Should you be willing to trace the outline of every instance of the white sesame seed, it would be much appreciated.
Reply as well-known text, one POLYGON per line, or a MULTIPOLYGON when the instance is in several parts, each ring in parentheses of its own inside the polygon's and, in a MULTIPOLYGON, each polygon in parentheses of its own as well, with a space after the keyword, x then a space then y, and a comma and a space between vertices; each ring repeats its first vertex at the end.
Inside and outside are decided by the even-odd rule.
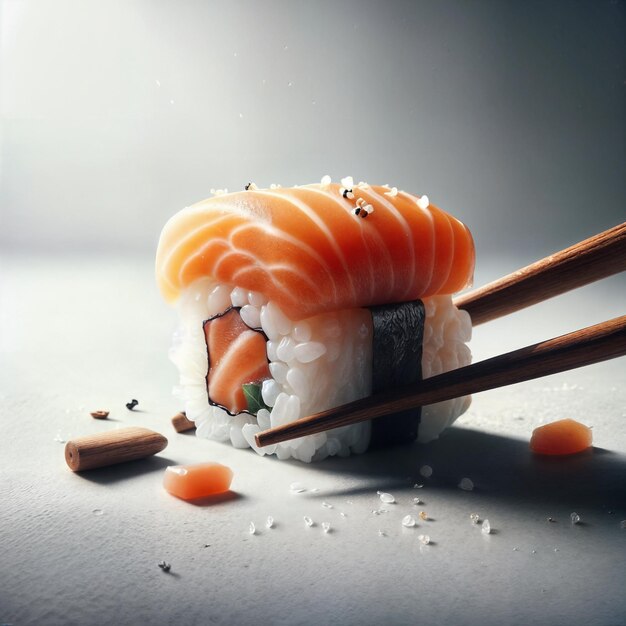
POLYGON ((321 182, 320 184, 325 187, 326 186, 330 185, 330 184, 332 180, 330 176, 331 175, 324 175, 321 180, 321 182))
POLYGON ((428 208, 429 204, 430 204, 428 196, 424 195, 423 195, 417 200, 417 204, 421 209, 425 209, 428 208))
POLYGON ((354 185, 353 178, 354 177, 348 176, 341 179, 341 185, 346 188, 348 189, 352 189, 354 185))

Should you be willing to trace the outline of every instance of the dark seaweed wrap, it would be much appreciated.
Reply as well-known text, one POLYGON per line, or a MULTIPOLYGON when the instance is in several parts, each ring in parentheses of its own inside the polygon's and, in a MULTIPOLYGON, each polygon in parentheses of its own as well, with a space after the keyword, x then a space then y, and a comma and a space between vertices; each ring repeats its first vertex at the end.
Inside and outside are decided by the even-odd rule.
MULTIPOLYGON (((421 361, 425 314, 424 306, 421 300, 411 302, 370 307, 373 325, 372 366, 372 393, 374 394, 417 383, 422 379, 421 361)), ((417 437, 421 413, 421 409, 417 408, 372 420, 372 429, 370 449, 414 441, 417 437)))

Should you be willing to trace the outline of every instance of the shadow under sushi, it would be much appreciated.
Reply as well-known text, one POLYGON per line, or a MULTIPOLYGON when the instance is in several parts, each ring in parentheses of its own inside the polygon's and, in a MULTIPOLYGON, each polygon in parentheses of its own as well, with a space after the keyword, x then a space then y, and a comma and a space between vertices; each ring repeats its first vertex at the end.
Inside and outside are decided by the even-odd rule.
MULTIPOLYGON (((342 490, 333 495, 354 495, 358 493, 371 493, 372 488, 388 491, 411 488, 415 483, 424 484, 428 489, 449 490, 464 493, 458 486, 461 479, 468 476, 474 484, 473 491, 503 501, 510 500, 543 503, 566 503, 580 507, 599 507, 619 510, 626 507, 626 456, 596 447, 578 454, 564 457, 546 457, 533 454, 525 441, 463 428, 452 427, 437 440, 426 445, 417 443, 369 452, 347 458, 331 458, 311 466, 312 471, 350 476, 368 481, 372 485, 342 490), (432 477, 424 478, 419 471, 424 464, 433 467, 432 477)), ((415 495, 427 494, 416 489, 415 495)))

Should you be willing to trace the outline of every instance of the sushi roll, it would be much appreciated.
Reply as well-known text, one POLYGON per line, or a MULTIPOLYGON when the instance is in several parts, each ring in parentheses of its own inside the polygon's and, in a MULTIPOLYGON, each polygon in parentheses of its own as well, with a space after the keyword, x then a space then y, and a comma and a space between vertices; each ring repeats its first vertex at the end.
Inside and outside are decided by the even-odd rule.
POLYGON ((245 191, 220 194, 180 211, 167 222, 161 234, 156 257, 156 278, 164 298, 178 307, 179 323, 169 355, 181 373, 177 392, 199 437, 231 442, 233 446, 306 462, 334 455, 346 456, 376 446, 415 440, 430 442, 469 407, 470 397, 458 398, 394 416, 348 426, 258 449, 253 438, 257 432, 339 405, 469 364, 470 315, 454 306, 451 295, 471 284, 474 265, 474 247, 470 231, 460 221, 430 203, 427 197, 345 179, 335 184, 325 176, 321 183, 288 188, 246 186, 245 191))

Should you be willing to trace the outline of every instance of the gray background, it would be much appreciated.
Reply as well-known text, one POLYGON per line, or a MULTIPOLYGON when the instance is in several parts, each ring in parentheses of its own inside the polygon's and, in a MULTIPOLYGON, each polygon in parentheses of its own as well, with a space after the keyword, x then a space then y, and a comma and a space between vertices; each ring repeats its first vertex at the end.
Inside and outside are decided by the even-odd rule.
POLYGON ((519 253, 530 261, 624 220, 626 214, 625 159, 625 3, 616 1, 334 2, 81 1, 1 0, 1 245, 6 249, 137 251, 152 255, 162 223, 176 210, 208 196, 210 188, 241 189, 250 179, 260 185, 317 182, 325 173, 392 185, 422 194, 468 223, 474 233, 480 257, 519 253))

